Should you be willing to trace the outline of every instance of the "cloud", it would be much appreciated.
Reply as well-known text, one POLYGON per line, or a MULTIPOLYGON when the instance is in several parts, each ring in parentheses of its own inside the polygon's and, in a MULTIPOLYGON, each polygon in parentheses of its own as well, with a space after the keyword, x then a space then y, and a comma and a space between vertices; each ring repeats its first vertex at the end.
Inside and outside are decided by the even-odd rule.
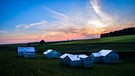
POLYGON ((24 28, 27 29, 35 26, 39 26, 44 25, 48 22, 44 20, 43 21, 35 23, 27 24, 21 24, 16 26, 16 29, 20 28, 24 28))
POLYGON ((0 31, 0 35, 3 34, 7 33, 7 31, 1 30, 0 31))
MULTIPOLYGON (((43 31, 45 32, 42 37, 58 37, 58 36, 60 37, 64 36, 68 34, 76 36, 75 38, 81 36, 79 37, 84 38, 88 37, 91 38, 96 37, 104 31, 105 31, 104 27, 110 24, 106 23, 107 19, 108 16, 104 13, 102 13, 100 9, 96 9, 98 10, 96 11, 99 17, 100 16, 105 19, 104 20, 103 22, 100 17, 100 19, 98 18, 96 14, 94 9, 88 7, 93 7, 89 5, 87 5, 85 11, 83 8, 83 10, 78 7, 73 7, 69 10, 64 12, 60 12, 59 10, 59 12, 45 7, 41 7, 45 10, 46 10, 51 13, 50 17, 56 20, 51 22, 51 23, 46 24, 52 26, 54 26, 48 29, 49 30, 44 29, 43 31), (104 15, 105 17, 101 16, 104 15)), ((93 6, 98 7, 98 3, 95 2, 95 5, 93 2, 93 6)), ((69 37, 67 38, 71 38, 73 37, 69 37)))
POLYGON ((68 16, 67 16, 64 14, 50 9, 45 7, 41 7, 44 9, 50 12, 51 13, 52 13, 54 14, 50 16, 57 19, 59 18, 68 19, 69 19, 68 16))

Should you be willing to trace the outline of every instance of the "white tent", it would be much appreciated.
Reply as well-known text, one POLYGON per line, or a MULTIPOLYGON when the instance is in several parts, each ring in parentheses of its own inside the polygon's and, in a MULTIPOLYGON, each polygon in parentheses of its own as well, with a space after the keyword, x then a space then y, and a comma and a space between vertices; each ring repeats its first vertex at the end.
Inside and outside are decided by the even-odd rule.
POLYGON ((61 63, 71 66, 71 67, 81 66, 81 59, 78 57, 78 55, 73 55, 73 54, 65 54, 64 56, 66 57, 64 57, 61 59, 61 63), (66 55, 66 56, 65 55, 66 55))
POLYGON ((35 51, 34 47, 26 47, 26 54, 24 54, 24 57, 27 58, 31 58, 35 57, 35 51))
POLYGON ((100 62, 101 58, 100 60, 100 53, 92 53, 90 56, 93 62, 96 63, 100 62))
POLYGON ((102 50, 96 53, 93 53, 89 56, 92 58, 93 62, 97 63, 97 62, 110 63, 118 63, 119 61, 119 55, 112 50, 102 50))
POLYGON ((100 56, 105 56, 109 54, 109 53, 113 51, 111 50, 103 50, 99 51, 100 56))
POLYGON ((25 47, 18 47, 18 56, 24 56, 24 54, 26 51, 25 47))
POLYGON ((32 58, 35 57, 35 51, 34 47, 18 47, 18 56, 24 56, 26 58, 30 58, 28 57, 32 58))
POLYGON ((52 51, 54 50, 50 49, 46 50, 48 51, 43 52, 43 54, 47 54, 52 51))
POLYGON ((100 53, 100 57, 102 62, 105 63, 118 63, 119 61, 119 55, 112 50, 102 50, 98 53, 100 53))
POLYGON ((48 51, 43 52, 43 56, 47 58, 60 58, 61 54, 61 53, 51 49, 46 50, 48 51))

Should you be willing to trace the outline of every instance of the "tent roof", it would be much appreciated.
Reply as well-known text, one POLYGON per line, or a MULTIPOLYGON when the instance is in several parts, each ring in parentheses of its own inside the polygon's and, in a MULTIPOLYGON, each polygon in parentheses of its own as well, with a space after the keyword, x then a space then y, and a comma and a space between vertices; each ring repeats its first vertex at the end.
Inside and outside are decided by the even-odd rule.
POLYGON ((76 61, 81 60, 79 56, 77 55, 73 55, 71 54, 67 56, 72 60, 70 61, 76 61))
POLYGON ((109 54, 109 53, 113 51, 111 50, 102 50, 99 52, 100 56, 105 56, 109 54))
POLYGON ((59 57, 63 59, 64 58, 69 55, 73 55, 71 54, 66 53, 61 56, 59 57))
POLYGON ((18 52, 35 52, 35 51, 34 47, 18 47, 18 52))
POLYGON ((82 58, 86 58, 89 57, 85 54, 80 54, 79 57, 82 58))
POLYGON ((71 60, 72 61, 82 60, 79 58, 84 58, 89 57, 85 54, 82 54, 76 55, 66 53, 61 56, 59 57, 63 59, 64 58, 68 56, 71 60))
POLYGON ((26 47, 26 52, 35 52, 35 51, 34 47, 26 47))
POLYGON ((89 57, 87 55, 83 54, 75 55, 66 53, 61 56, 59 57, 63 59, 64 58, 68 56, 71 60, 72 61, 76 61, 81 59, 79 58, 84 58, 89 57))
POLYGON ((100 53, 92 53, 94 57, 100 57, 100 53))
POLYGON ((54 50, 50 49, 46 50, 48 51, 43 52, 43 54, 47 54, 52 51, 54 50))
POLYGON ((24 47, 18 47, 18 52, 25 52, 26 50, 26 48, 24 47))

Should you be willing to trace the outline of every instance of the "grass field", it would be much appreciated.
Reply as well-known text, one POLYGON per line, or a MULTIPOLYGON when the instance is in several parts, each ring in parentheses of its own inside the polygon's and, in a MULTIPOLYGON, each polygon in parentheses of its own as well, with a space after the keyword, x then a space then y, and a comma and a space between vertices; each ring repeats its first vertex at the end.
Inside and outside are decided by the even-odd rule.
POLYGON ((31 44, 31 46, 34 46, 36 51, 36 57, 32 59, 27 59, 19 57, 17 57, 17 47, 20 46, 26 46, 26 44, 22 44, 6 45, 0 45, 0 75, 3 76, 134 76, 135 74, 134 70, 135 70, 135 47, 135 35, 132 35, 128 36, 124 36, 114 37, 99 39, 97 40, 101 40, 100 42, 96 40, 94 41, 96 42, 89 40, 81 40, 65 42, 57 42, 49 43, 45 46, 38 46, 38 44, 31 44), (129 53, 134 54, 130 57, 121 58, 119 64, 94 64, 94 67, 92 68, 85 68, 77 67, 73 68, 66 66, 64 66, 60 65, 59 59, 47 59, 42 56, 43 51, 47 50, 48 49, 54 49, 60 52, 65 53, 63 52, 76 53, 85 53, 89 55, 92 52, 100 51, 102 49, 112 49, 119 53, 124 52, 124 55, 122 56, 127 56, 129 53), (119 38, 120 40, 121 41, 119 43, 118 40, 119 38), (108 40, 111 39, 112 41, 108 40), (120 39, 125 39, 123 40, 120 39), (105 41, 106 40, 108 41, 105 41))

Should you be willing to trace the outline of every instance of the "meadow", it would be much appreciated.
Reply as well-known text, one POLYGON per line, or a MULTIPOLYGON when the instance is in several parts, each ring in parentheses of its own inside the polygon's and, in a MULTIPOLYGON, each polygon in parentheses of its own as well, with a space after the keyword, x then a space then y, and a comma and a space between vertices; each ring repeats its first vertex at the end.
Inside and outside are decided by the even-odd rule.
POLYGON ((134 69, 135 71, 135 35, 130 35, 128 36, 111 37, 98 39, 82 40, 73 40, 69 41, 53 42, 48 42, 47 45, 41 46, 40 47, 38 43, 31 43, 31 46, 35 47, 36 53, 36 54, 35 58, 29 58, 17 57, 17 47, 20 46, 25 46, 28 44, 16 44, 4 45, 0 45, 0 76, 134 76, 135 74, 134 69), (89 68, 75 67, 74 68, 67 66, 60 65, 60 63, 59 59, 48 59, 43 57, 42 53, 48 49, 53 49, 58 51, 62 53, 68 52, 69 53, 81 53, 89 55, 93 52, 96 52, 101 50, 102 49, 111 49, 117 52, 120 56, 120 62, 117 64, 94 64, 94 66, 93 68, 89 68))

